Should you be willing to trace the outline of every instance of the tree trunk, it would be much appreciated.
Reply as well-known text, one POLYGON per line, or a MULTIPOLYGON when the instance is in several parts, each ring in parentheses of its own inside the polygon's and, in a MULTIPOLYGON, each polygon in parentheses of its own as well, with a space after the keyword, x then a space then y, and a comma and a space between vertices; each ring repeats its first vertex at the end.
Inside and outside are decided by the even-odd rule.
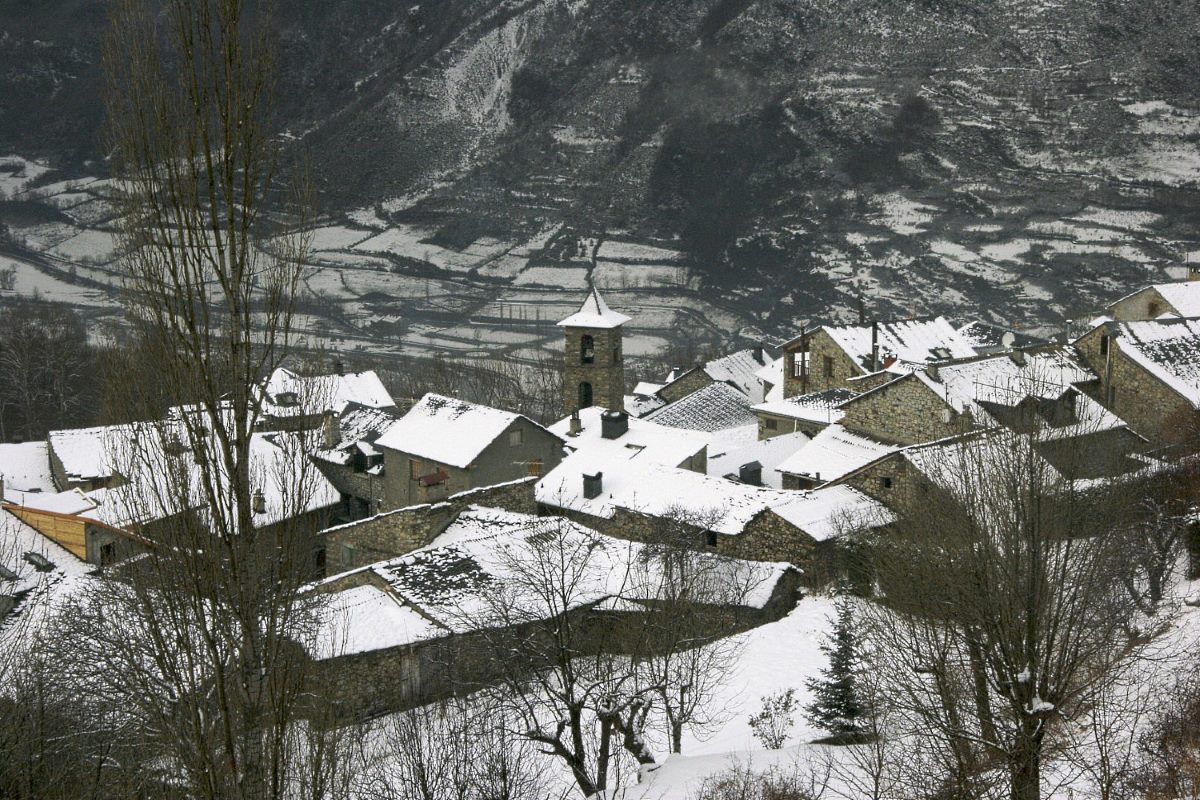
POLYGON ((1011 800, 1040 800, 1040 755, 1042 722, 1036 718, 1027 717, 1022 720, 1021 727, 1013 753, 1011 767, 1011 800))

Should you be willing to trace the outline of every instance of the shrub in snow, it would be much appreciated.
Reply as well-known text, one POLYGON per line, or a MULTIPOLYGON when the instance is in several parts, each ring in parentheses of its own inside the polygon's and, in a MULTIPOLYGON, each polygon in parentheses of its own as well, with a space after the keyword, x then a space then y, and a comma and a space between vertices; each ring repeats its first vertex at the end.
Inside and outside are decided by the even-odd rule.
POLYGON ((776 766, 762 771, 757 771, 747 764, 738 764, 730 769, 706 779, 694 796, 696 800, 814 800, 823 794, 822 783, 816 776, 803 773, 797 766, 787 771, 776 766))
POLYGON ((796 710, 795 689, 790 688, 785 691, 778 692, 764 697, 762 710, 750 717, 749 724, 755 737, 766 749, 779 749, 783 746, 794 723, 793 717, 796 710))
POLYGON ((860 694, 858 683, 860 664, 859 642, 855 628, 853 601, 847 594, 841 594, 836 604, 836 617, 833 634, 820 647, 829 660, 828 666, 822 669, 820 676, 807 680, 807 687, 813 692, 814 700, 806 709, 807 717, 812 724, 830 733, 838 740, 859 741, 869 732, 869 709, 860 694))

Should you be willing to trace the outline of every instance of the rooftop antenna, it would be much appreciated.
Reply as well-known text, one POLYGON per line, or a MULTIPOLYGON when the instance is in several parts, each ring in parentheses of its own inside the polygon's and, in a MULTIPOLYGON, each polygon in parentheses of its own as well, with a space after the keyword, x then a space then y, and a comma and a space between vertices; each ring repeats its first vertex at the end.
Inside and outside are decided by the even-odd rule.
POLYGON ((858 321, 859 325, 865 324, 865 306, 864 299, 860 290, 857 301, 858 315, 858 321))

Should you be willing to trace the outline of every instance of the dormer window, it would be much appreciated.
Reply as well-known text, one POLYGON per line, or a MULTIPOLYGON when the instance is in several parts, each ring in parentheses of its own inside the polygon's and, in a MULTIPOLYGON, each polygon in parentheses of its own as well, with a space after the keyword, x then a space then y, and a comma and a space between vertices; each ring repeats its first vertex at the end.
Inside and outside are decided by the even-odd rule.
POLYGON ((278 393, 275 397, 276 404, 280 406, 294 406, 299 405, 299 399, 297 393, 291 391, 278 393))
POLYGON ((581 364, 590 364, 594 363, 595 357, 595 349, 593 336, 584 334, 581 338, 581 364))
POLYGON ((932 349, 932 354, 936 359, 943 360, 951 358, 951 354, 950 350, 944 347, 936 347, 932 349))

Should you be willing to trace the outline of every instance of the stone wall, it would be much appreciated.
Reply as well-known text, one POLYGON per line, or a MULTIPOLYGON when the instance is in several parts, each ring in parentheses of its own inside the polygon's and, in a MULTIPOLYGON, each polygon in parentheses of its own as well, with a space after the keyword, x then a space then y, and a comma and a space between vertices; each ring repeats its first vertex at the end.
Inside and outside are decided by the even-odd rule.
POLYGON ((566 327, 565 332, 564 373, 564 413, 569 414, 580 408, 580 384, 590 383, 592 391, 592 404, 611 410, 623 410, 625 396, 621 328, 601 329, 566 327), (585 335, 593 337, 593 363, 582 363, 582 340, 585 335))
POLYGON ((665 385, 657 394, 669 403, 673 403, 713 383, 713 379, 700 366, 688 370, 671 382, 665 385))
POLYGON ((1147 287, 1113 304, 1108 313, 1116 321, 1151 320, 1167 312, 1179 314, 1178 310, 1173 308, 1154 287, 1147 287))
POLYGON ((863 375, 865 370, 846 354, 822 328, 806 335, 809 367, 806 380, 802 382, 795 369, 795 364, 803 348, 802 340, 790 345, 785 352, 784 397, 791 397, 838 387, 853 388, 848 382, 851 378, 863 375))
POLYGON ((716 549, 718 553, 735 558, 758 561, 784 561, 803 567, 809 563, 816 542, 812 537, 770 510, 765 510, 750 521, 739 535, 716 535, 716 549))
POLYGON ((1128 423, 1133 430, 1155 443, 1162 444, 1171 440, 1173 424, 1186 419, 1193 412, 1190 403, 1160 380, 1148 372, 1122 352, 1120 338, 1114 337, 1109 341, 1111 358, 1101 354, 1102 338, 1110 333, 1106 326, 1101 326, 1082 336, 1076 345, 1085 361, 1100 377, 1099 400, 1128 423))
POLYGON ((762 440, 796 432, 803 432, 810 437, 814 437, 822 430, 828 427, 828 423, 823 423, 771 414, 761 411, 755 411, 758 418, 758 439, 762 440), (774 428, 770 427, 770 422, 774 422, 774 428))
POLYGON ((536 478, 530 477, 518 481, 471 490, 454 495, 439 503, 418 505, 389 512, 356 522, 322 531, 321 537, 325 546, 326 573, 331 575, 402 555, 429 543, 466 509, 472 505, 488 506, 526 514, 536 513, 534 494, 536 478))
POLYGON ((932 441, 970 430, 972 421, 969 413, 959 413, 915 376, 908 375, 852 400, 843 407, 845 414, 841 423, 847 429, 888 443, 906 445, 932 441))

